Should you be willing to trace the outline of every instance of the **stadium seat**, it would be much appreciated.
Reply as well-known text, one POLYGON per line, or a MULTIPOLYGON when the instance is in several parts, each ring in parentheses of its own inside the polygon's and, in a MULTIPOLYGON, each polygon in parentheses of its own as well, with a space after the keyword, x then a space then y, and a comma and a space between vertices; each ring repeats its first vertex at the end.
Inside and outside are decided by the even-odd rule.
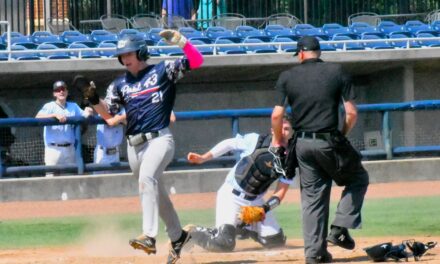
POLYGON ((324 24, 322 27, 322 32, 328 36, 328 39, 330 39, 336 34, 349 34, 350 32, 348 28, 341 25, 337 23, 330 23, 328 24, 324 24))
MULTIPOLYGON (((222 54, 246 54, 246 50, 241 46, 235 45, 233 46, 222 46, 216 47, 217 51, 217 53, 222 54)), ((219 45, 226 44, 237 44, 232 41, 228 39, 220 39, 222 38, 215 40, 215 44, 221 44, 219 45)))
POLYGON ((378 31, 387 35, 392 32, 397 32, 406 31, 405 27, 403 25, 399 25, 392 21, 381 21, 377 27, 377 29, 378 31))
POLYGON ((284 27, 291 28, 292 28, 297 24, 303 23, 298 18, 288 13, 276 13, 278 14, 273 14, 268 17, 267 16, 267 21, 268 25, 280 25, 284 27))
POLYGON ((236 36, 242 39, 251 38, 259 39, 265 42, 269 42, 271 38, 270 37, 265 35, 264 31, 261 31, 253 27, 249 26, 238 26, 235 31, 236 36))
POLYGON ((27 38, 23 39, 21 37, 19 38, 12 38, 11 41, 12 45, 19 45, 23 46, 28 49, 36 49, 38 45, 29 40, 29 38, 25 37, 27 38))
POLYGON ((388 43, 388 42, 378 35, 376 34, 363 34, 361 38, 363 40, 379 40, 376 42, 363 42, 363 44, 365 48, 374 49, 393 49, 394 47, 388 43))
MULTIPOLYGON (((416 40, 420 46, 425 47, 440 47, 440 40, 438 39, 426 39, 424 40, 416 40)), ((419 33, 415 36, 418 38, 435 38, 438 37, 430 33, 419 33)))
POLYGON ((199 51, 199 52, 203 54, 204 55, 213 55, 214 48, 212 47, 201 47, 196 45, 206 45, 206 43, 200 40, 194 39, 190 41, 192 44, 198 46, 196 47, 199 51))
POLYGON ((108 31, 104 30, 93 30, 90 34, 90 39, 94 42, 99 44, 105 41, 108 42, 116 43, 118 39, 117 35, 108 31))
POLYGON ((293 31, 292 30, 292 29, 285 27, 281 25, 267 25, 264 30, 267 37, 268 36, 274 38, 277 36, 287 36, 289 35, 293 37, 294 36, 295 36, 293 31))
POLYGON ((350 32, 351 32, 360 36, 363 33, 376 33, 378 32, 376 28, 372 26, 365 22, 353 22, 349 27, 350 32))
POLYGON ((46 31, 36 31, 31 35, 31 40, 35 43, 37 44, 41 44, 47 42, 61 42, 59 36, 55 35, 50 32, 46 31))
POLYGON ((422 33, 419 31, 432 31, 431 27, 429 25, 422 22, 418 20, 408 20, 410 21, 406 21, 404 25, 406 30, 412 34, 414 36, 418 33, 422 33))
POLYGON ((218 27, 222 27, 229 30, 235 30, 237 26, 246 25, 246 17, 241 14, 235 13, 222 13, 224 14, 219 14, 215 16, 212 18, 213 24, 214 26, 218 27))
POLYGON ((398 32, 394 33, 390 33, 389 36, 389 44, 396 48, 407 48, 407 47, 411 48, 415 48, 420 47, 419 43, 414 39, 415 40, 394 40, 397 39, 406 39, 410 38, 407 34, 398 32))
POLYGON ((169 46, 164 40, 159 40, 159 41, 156 45, 157 51, 158 51, 160 55, 169 56, 183 56, 184 54, 182 49, 178 47, 164 48, 162 47, 169 46))
POLYGON ((61 40, 65 43, 70 44, 74 42, 90 42, 90 41, 89 37, 83 34, 78 31, 64 31, 60 36, 61 40))
POLYGON ((163 28, 151 28, 149 32, 148 31, 149 37, 154 43, 158 43, 161 39, 161 35, 160 37, 159 32, 163 30, 163 28))
POLYGON ((47 43, 43 43, 43 44, 38 45, 37 50, 41 50, 39 51, 46 50, 52 50, 49 52, 39 52, 39 56, 42 57, 49 59, 70 59, 70 57, 68 53, 64 51, 58 51, 58 47, 52 44, 47 43))
POLYGON ((8 54, 4 53, 0 53, 0 61, 6 61, 10 58, 8 58, 8 54))
POLYGON ((437 21, 433 21, 431 25, 432 30, 433 30, 439 33, 440 35, 440 20, 435 20, 437 21))
POLYGON ((220 37, 221 38, 227 38, 235 42, 239 42, 240 42, 240 38, 237 37, 234 33, 234 32, 223 27, 216 26, 214 27, 208 27, 205 34, 206 34, 206 36, 214 42, 220 37))
POLYGON ((103 29, 116 34, 120 32, 122 29, 126 29, 129 28, 130 24, 129 19, 121 15, 115 14, 111 14, 109 15, 105 14, 100 17, 101 24, 103 29))
POLYGON ((98 48, 111 48, 114 50, 102 50, 98 51, 98 52, 101 57, 114 57, 116 53, 116 44, 109 42, 103 42, 98 45, 98 48))
MULTIPOLYGON (((25 37, 22 33, 13 31, 11 31, 10 36, 11 38, 24 37, 25 37)), ((1 35, 2 41, 2 43, 7 43, 7 32, 5 32, 1 35)))
POLYGON ((89 48, 89 47, 82 43, 78 43, 77 42, 70 44, 68 47, 68 49, 84 49, 84 51, 69 51, 70 56, 73 57, 88 59, 91 58, 100 58, 100 56, 98 52, 92 50, 88 50, 89 48))
POLYGON ((50 44, 55 46, 60 49, 63 49, 68 47, 68 44, 63 42, 45 42, 40 44, 50 44))
POLYGON ((191 27, 182 27, 178 29, 179 32, 184 35, 187 39, 196 38, 202 38, 206 36, 202 33, 202 32, 195 29, 191 27))
POLYGON ((321 51, 335 51, 337 50, 334 44, 330 43, 323 43, 323 41, 327 41, 319 38, 318 38, 320 42, 320 47, 321 51))
POLYGON ((284 52, 295 52, 297 48, 297 42, 296 42, 290 38, 281 36, 276 36, 272 41, 272 42, 277 43, 287 43, 285 44, 274 45, 277 50, 280 50, 284 52))
POLYGON ((277 50, 273 45, 269 45, 265 42, 259 39, 251 38, 247 38, 243 40, 244 47, 247 53, 275 53, 278 51, 277 50), (259 43, 263 45, 245 45, 248 44, 257 44, 259 43))
POLYGON ((12 45, 11 47, 11 51, 15 51, 11 54, 11 58, 17 60, 40 60, 40 58, 37 53, 33 52, 25 52, 30 50, 26 48, 26 47, 18 45, 12 45), (24 52, 19 52, 22 51, 24 52))
POLYGON ((333 35, 332 41, 339 41, 342 43, 335 43, 334 45, 336 49, 344 50, 344 46, 346 50, 363 50, 364 48, 364 46, 359 42, 348 42, 354 40, 348 36, 340 35, 335 35, 334 37, 333 35))
POLYGON ((323 39, 328 39, 328 36, 319 28, 317 28, 309 24, 296 24, 293 30, 295 35, 300 36, 312 36, 319 37, 323 39))
POLYGON ((146 32, 150 30, 152 28, 163 28, 164 25, 162 20, 158 15, 152 14, 137 14, 131 18, 132 23, 134 28, 140 31, 146 32))

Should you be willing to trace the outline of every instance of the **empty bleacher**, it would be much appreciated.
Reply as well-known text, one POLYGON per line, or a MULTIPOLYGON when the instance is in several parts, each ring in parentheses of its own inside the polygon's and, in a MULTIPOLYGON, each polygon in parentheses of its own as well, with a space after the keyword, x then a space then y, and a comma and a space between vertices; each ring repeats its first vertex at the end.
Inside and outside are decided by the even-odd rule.
MULTIPOLYGON (((295 19, 295 23, 287 23, 274 24, 277 20, 267 18, 259 28, 246 24, 246 18, 239 16, 227 16, 213 18, 212 26, 205 28, 197 28, 197 23, 182 25, 178 30, 201 49, 205 55, 251 54, 264 53, 289 53, 294 52, 297 40, 303 36, 315 36, 320 40, 323 51, 369 50, 388 49, 429 48, 440 46, 440 20, 434 20, 426 23, 418 20, 409 20, 402 24, 386 20, 371 20, 366 14, 351 18, 347 27, 337 23, 328 23, 318 27, 295 19)), ((165 27, 158 16, 148 15, 142 15, 136 16, 137 20, 127 19, 116 14, 109 17, 102 17, 102 29, 92 30, 86 34, 74 29, 68 29, 56 34, 46 31, 37 31, 29 35, 24 35, 18 32, 10 32, 10 39, 5 31, 0 38, 0 61, 15 60, 85 59, 108 58, 114 56, 117 41, 127 34, 133 34, 141 36, 150 48, 152 56, 180 56, 184 53, 179 48, 170 46, 161 40, 159 32, 165 27), (10 44, 11 56, 9 56, 8 44, 10 44)))

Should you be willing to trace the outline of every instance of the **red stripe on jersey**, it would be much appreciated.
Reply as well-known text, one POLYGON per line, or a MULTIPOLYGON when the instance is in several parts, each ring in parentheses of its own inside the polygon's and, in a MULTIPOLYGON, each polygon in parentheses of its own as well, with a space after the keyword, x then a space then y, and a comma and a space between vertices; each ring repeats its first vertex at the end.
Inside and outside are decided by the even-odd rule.
POLYGON ((155 86, 157 87, 153 87, 139 92, 131 94, 130 97, 137 97, 137 96, 149 93, 158 91, 159 90, 159 86, 155 86))

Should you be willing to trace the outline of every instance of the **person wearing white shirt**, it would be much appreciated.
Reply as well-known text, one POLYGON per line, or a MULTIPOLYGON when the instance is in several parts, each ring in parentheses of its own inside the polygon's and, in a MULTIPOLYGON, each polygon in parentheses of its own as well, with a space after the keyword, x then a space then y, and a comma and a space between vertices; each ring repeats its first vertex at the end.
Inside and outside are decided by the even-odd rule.
MULTIPOLYGON (((45 165, 49 166, 54 165, 70 165, 76 163, 75 152, 75 136, 74 125, 68 124, 59 124, 61 125, 45 126, 44 129, 44 138, 45 152, 44 157, 45 165)), ((36 116, 36 118, 56 118, 61 123, 65 123, 68 117, 82 116, 87 117, 94 111, 90 108, 87 108, 83 111, 76 103, 67 101, 68 91, 66 83, 63 81, 56 81, 53 85, 53 95, 55 100, 45 104, 39 111, 36 116)), ((48 176, 53 176, 52 172, 45 175, 48 176)))

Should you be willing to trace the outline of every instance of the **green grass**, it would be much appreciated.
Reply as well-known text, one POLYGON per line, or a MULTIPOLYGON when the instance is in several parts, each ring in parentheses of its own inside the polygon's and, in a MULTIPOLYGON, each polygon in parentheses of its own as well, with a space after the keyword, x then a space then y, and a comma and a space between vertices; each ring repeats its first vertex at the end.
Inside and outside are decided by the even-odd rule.
MULTIPOLYGON (((84 239, 91 232, 110 229, 117 230, 121 237, 128 239, 138 235, 141 229, 141 223, 140 214, 113 215, 86 217, 53 218, 26 220, 4 221, 0 223, 0 248, 14 248, 35 247, 56 246, 77 243, 84 239)), ((440 197, 421 197, 419 198, 403 198, 366 200, 363 211, 363 229, 353 231, 353 236, 405 236, 410 237, 420 235, 440 236, 440 212, 439 207, 440 197)), ((299 204, 289 204, 281 206, 275 210, 277 218, 289 238, 298 238, 302 237, 301 224, 301 212, 299 204)), ((212 226, 215 221, 215 209, 191 210, 178 211, 182 224, 192 223, 204 226, 212 226)), ((162 223, 158 240, 165 241, 166 237, 162 223)), ((332 220, 336 204, 332 204, 330 220, 332 220)))

